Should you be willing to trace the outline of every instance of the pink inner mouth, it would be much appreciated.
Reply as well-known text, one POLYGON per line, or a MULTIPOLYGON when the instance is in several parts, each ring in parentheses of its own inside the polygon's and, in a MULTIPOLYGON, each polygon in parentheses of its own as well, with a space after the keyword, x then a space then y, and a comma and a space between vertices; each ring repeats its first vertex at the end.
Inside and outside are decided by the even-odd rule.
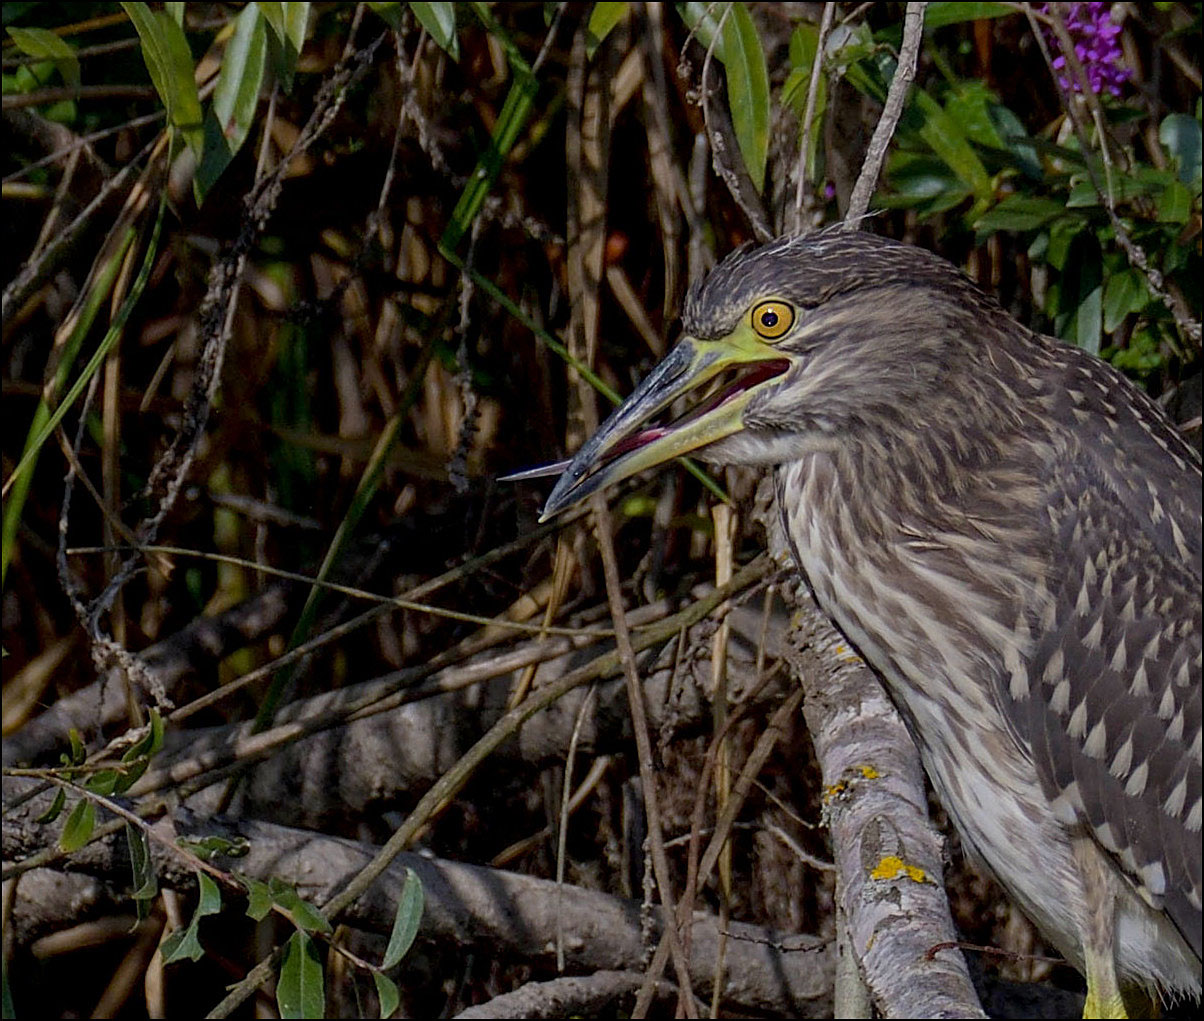
POLYGON ((783 374, 788 370, 790 363, 784 359, 775 359, 757 364, 725 387, 721 387, 711 396, 689 411, 676 422, 670 425, 649 427, 619 442, 607 458, 608 462, 662 438, 689 421, 695 420, 715 410, 739 394, 767 380, 783 374))

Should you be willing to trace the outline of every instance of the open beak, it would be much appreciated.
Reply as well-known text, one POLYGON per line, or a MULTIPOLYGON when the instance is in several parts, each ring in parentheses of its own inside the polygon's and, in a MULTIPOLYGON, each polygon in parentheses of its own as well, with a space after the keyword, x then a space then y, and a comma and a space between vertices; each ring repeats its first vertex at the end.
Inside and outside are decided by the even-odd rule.
POLYGON ((744 429, 743 412, 757 389, 787 372, 791 364, 789 356, 756 338, 746 326, 721 340, 705 341, 686 336, 580 449, 561 475, 545 505, 540 520, 545 521, 607 485, 706 446, 744 429), (666 416, 672 403, 688 394, 697 398, 686 413, 673 421, 666 416))

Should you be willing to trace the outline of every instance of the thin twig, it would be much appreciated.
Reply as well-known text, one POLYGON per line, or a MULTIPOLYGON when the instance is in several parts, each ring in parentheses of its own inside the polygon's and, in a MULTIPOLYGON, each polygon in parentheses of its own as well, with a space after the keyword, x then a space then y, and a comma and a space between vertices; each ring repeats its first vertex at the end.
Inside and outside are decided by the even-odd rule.
POLYGON ((904 16, 903 33, 897 66, 890 85, 882 113, 870 142, 867 153, 850 199, 844 222, 844 228, 850 230, 860 229, 881 173, 889 146, 903 111, 908 90, 914 78, 923 32, 924 15, 927 2, 908 2, 904 16))
POLYGON ((838 5, 830 3, 824 5, 810 77, 802 125, 796 194, 791 228, 795 233, 802 228, 805 198, 807 194, 809 159, 811 144, 812 123, 817 100, 825 47, 838 5))
POLYGON ((638 758, 653 866, 659 891, 664 919, 664 937, 668 943, 684 1009, 692 1015, 696 1009, 688 961, 685 956, 677 926, 675 903, 666 853, 651 743, 649 736, 643 689, 639 679, 634 650, 626 625, 617 560, 614 549, 610 515, 603 496, 596 493, 591 501, 619 654, 623 666, 638 758))

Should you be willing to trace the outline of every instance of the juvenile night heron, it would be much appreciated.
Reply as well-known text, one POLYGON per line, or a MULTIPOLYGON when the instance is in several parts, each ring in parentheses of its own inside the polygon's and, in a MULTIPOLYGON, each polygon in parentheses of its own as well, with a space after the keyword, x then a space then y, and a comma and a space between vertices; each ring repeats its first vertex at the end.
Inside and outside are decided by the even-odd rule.
POLYGON ((682 341, 580 450, 548 497, 545 518, 617 480, 690 451, 718 463, 776 466, 777 505, 796 560, 820 604, 881 676, 910 727, 930 779, 962 836, 1049 940, 1088 978, 1088 1016, 1123 1016, 1122 988, 1135 987, 1161 996, 1199 996, 1201 986, 1201 473, 1199 457, 1151 400, 1108 365, 1073 347, 1023 328, 947 262, 925 251, 861 233, 827 231, 736 250, 686 300, 682 341), (668 409, 684 396, 692 407, 674 420, 668 409))

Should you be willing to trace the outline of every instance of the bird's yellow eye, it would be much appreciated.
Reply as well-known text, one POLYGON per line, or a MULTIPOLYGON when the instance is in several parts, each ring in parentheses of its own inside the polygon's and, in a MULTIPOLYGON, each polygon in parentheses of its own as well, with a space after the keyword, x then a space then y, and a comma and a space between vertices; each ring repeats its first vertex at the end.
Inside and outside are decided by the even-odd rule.
POLYGON ((750 318, 752 327, 759 336, 768 340, 780 339, 792 326, 796 317, 794 310, 788 303, 778 300, 768 300, 759 303, 753 307, 750 318))

